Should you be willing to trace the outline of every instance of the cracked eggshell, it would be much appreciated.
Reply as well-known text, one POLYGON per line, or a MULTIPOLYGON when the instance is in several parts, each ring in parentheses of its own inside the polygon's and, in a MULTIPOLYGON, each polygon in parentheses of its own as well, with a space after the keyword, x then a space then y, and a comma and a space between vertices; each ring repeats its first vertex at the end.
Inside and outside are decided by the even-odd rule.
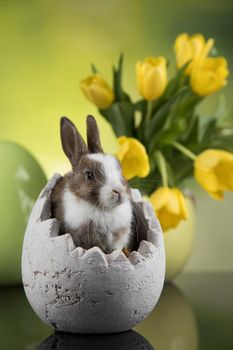
POLYGON ((141 241, 138 250, 132 252, 128 258, 120 251, 116 250, 109 254, 105 254, 97 246, 87 250, 75 246, 69 233, 58 236, 59 229, 57 220, 50 217, 50 200, 51 192, 61 175, 55 174, 41 193, 32 211, 24 238, 22 258, 22 277, 26 295, 32 307, 36 313, 44 322, 60 331, 75 333, 112 333, 125 331, 130 329, 145 318, 152 310, 157 303, 163 287, 165 272, 165 257, 163 237, 159 223, 149 202, 144 202, 138 190, 132 190, 133 200, 142 207, 148 228, 147 233, 147 241, 141 241))

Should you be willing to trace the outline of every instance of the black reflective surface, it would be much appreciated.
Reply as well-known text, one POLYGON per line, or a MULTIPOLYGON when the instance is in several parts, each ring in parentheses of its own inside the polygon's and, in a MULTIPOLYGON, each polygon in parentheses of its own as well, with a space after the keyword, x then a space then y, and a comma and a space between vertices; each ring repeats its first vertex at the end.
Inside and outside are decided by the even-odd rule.
POLYGON ((152 350, 154 349, 148 341, 138 333, 134 331, 129 331, 124 333, 109 335, 100 335, 96 336, 94 335, 90 336, 84 335, 77 335, 61 333, 54 334, 49 337, 39 345, 38 350, 48 350, 50 349, 63 350, 67 349, 72 350, 76 349, 83 350, 94 350, 98 349, 105 350, 120 350, 118 349, 127 350, 152 350))
POLYGON ((131 331, 119 334, 102 336, 94 336, 72 335, 61 333, 54 333, 52 329, 42 323, 33 312, 28 303, 21 287, 15 288, 0 288, 0 349, 23 349, 27 350, 40 349, 51 349, 60 350, 67 349, 90 350, 94 349, 129 350, 147 349, 166 350, 202 350, 215 349, 228 350, 233 349, 233 274, 227 273, 225 274, 194 274, 180 276, 173 284, 166 284, 159 302, 150 316, 131 331))

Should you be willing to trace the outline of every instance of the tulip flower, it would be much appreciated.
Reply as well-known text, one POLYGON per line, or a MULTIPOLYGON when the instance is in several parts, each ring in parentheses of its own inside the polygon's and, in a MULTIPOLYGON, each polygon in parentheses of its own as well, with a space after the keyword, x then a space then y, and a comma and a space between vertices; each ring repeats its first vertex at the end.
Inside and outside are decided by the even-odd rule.
POLYGON ((226 77, 227 78, 229 74, 226 58, 222 57, 207 57, 204 61, 200 67, 198 67, 192 71, 191 76, 190 83, 192 90, 196 93, 201 96, 205 96, 213 93, 225 86, 227 83, 226 77))
POLYGON ((206 58, 212 48, 214 43, 213 39, 210 39, 206 42, 202 34, 196 34, 190 37, 187 33, 183 33, 178 36, 175 41, 174 48, 176 56, 176 60, 177 68, 180 68, 189 61, 191 61, 186 70, 186 74, 190 74, 190 72, 206 58))
POLYGON ((146 150, 143 144, 142 144, 136 139, 128 137, 122 136, 118 138, 118 143, 120 146, 117 156, 121 163, 124 177, 129 180, 136 176, 141 177, 146 177, 149 173, 150 169, 149 160, 146 150))
POLYGON ((114 99, 114 94, 112 90, 106 81, 102 78, 100 74, 95 74, 93 75, 88 77, 80 82, 80 86, 87 98, 99 108, 101 109, 105 109, 107 108, 113 103, 114 99))
POLYGON ((136 65, 136 72, 138 88, 139 92, 145 99, 150 101, 159 98, 163 94, 165 89, 167 85, 167 64, 165 58, 161 57, 153 58, 155 57, 148 57, 142 62, 138 62, 136 65))
POLYGON ((188 215, 186 204, 184 197, 182 193, 178 188, 160 187, 150 196, 150 200, 160 222, 163 231, 167 231, 169 229, 174 228, 179 224, 181 220, 187 220, 188 215))
POLYGON ((196 179, 201 186, 215 199, 223 199, 223 191, 229 190, 233 191, 233 154, 229 152, 221 150, 208 149, 197 156, 194 165, 195 170, 194 173, 196 179))

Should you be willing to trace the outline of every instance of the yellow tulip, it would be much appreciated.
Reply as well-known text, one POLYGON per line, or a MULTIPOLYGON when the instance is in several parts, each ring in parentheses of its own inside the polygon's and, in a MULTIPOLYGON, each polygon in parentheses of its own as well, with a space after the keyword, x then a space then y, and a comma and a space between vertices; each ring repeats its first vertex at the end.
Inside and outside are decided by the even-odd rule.
POLYGON ((146 177, 149 173, 150 169, 149 160, 146 150, 143 144, 140 143, 137 139, 124 136, 118 137, 118 143, 120 147, 119 152, 118 150, 117 156, 121 163, 124 177, 128 180, 136 176, 141 177, 146 177))
POLYGON ((223 193, 225 190, 229 190, 233 191, 233 154, 229 152, 221 150, 210 149, 205 151, 204 151, 199 155, 197 157, 194 164, 194 173, 195 177, 198 182, 213 198, 218 199, 223 199, 223 193))
POLYGON ((114 98, 114 94, 112 90, 106 81, 102 78, 100 74, 95 74, 93 75, 88 77, 80 82, 80 86, 87 98, 99 108, 101 109, 105 109, 109 107, 113 102, 115 97, 114 98))
POLYGON ((177 188, 160 187, 150 196, 150 200, 160 222, 163 231, 167 231, 169 229, 174 228, 179 224, 181 220, 186 220, 188 216, 187 206, 183 195, 181 191, 177 188))
POLYGON ((206 43, 204 36, 200 34, 196 34, 190 37, 187 33, 183 33, 178 36, 175 41, 174 48, 176 56, 176 60, 177 68, 180 68, 189 61, 191 61, 187 68, 186 73, 189 74, 195 66, 199 65, 208 55, 214 43, 213 39, 209 39, 206 43))
POLYGON ((138 89, 140 94, 147 100, 154 100, 160 97, 163 93, 167 85, 167 65, 166 61, 164 57, 158 57, 156 58, 152 57, 148 57, 142 62, 138 62, 136 65, 136 73, 138 89))
POLYGON ((191 76, 190 82, 192 90, 196 93, 201 96, 205 96, 213 93, 225 86, 227 83, 226 77, 227 78, 229 74, 226 58, 222 57, 207 57, 204 61, 200 67, 198 67, 192 71, 191 76))

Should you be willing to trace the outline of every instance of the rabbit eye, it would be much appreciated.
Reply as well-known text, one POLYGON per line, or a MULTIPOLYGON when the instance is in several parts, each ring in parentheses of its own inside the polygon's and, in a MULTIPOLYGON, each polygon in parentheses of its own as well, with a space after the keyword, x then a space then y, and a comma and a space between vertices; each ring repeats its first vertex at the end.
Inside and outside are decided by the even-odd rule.
POLYGON ((94 178, 94 173, 91 171, 87 171, 86 174, 86 178, 89 180, 93 180, 94 178))

